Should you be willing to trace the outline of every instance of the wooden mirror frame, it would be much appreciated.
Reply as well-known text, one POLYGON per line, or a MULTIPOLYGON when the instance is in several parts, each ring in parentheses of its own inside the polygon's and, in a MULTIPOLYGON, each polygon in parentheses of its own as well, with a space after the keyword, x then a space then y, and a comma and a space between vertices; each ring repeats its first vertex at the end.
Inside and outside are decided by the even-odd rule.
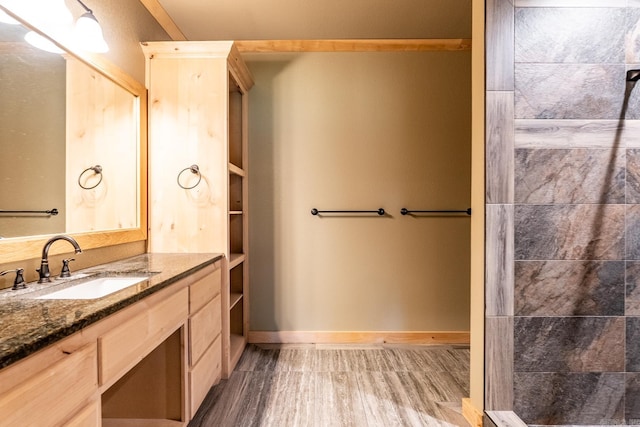
MULTIPOLYGON (((139 193, 138 209, 139 213, 138 227, 129 229, 74 233, 58 233, 73 236, 84 250, 147 240, 147 102, 147 91, 144 85, 127 74, 114 64, 99 55, 78 51, 66 46, 61 42, 1 5, 0 10, 19 21, 22 25, 52 40, 56 45, 132 94, 136 99, 139 111, 138 134, 138 151, 139 173, 138 177, 139 193)), ((44 244, 53 235, 41 235, 28 237, 0 239, 0 264, 40 258, 44 244)), ((51 249, 50 254, 61 253, 69 249, 61 246, 57 251, 55 246, 51 249)))

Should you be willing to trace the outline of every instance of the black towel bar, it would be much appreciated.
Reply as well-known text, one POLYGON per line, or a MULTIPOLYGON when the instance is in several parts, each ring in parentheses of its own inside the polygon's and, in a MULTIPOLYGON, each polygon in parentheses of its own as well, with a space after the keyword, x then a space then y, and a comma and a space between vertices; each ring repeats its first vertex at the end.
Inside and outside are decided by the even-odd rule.
POLYGON ((401 208, 401 214, 404 215, 415 213, 466 213, 467 215, 471 215, 471 208, 469 208, 465 210, 409 210, 405 208, 401 208))
POLYGON ((36 211, 38 210, 0 210, 0 214, 39 214, 56 215, 60 212, 55 208, 54 209, 48 210, 36 211))
POLYGON ((346 214, 353 213, 375 213, 381 216, 385 215, 385 211, 382 207, 376 210, 319 210, 315 208, 314 207, 311 211, 312 216, 313 215, 318 215, 324 213, 348 213, 346 214))

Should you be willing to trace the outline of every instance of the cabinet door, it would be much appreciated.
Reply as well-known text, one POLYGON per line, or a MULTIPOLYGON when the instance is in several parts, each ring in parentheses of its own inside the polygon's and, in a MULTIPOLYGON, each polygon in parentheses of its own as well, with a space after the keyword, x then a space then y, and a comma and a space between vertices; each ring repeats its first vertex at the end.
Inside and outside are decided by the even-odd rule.
POLYGON ((101 427, 101 412, 100 399, 96 399, 96 400, 88 405, 79 412, 70 420, 64 424, 64 427, 101 427))
POLYGON ((189 375, 191 403, 191 417, 193 417, 210 389, 221 377, 222 368, 221 363, 222 350, 221 347, 221 338, 220 334, 205 352, 203 356, 192 369, 189 375))
POLYGON ((221 332, 221 303, 220 294, 190 318, 190 326, 189 330, 190 340, 190 366, 195 365, 212 342, 221 332))
POLYGON ((189 297, 189 301, 190 313, 192 314, 196 312, 217 295, 219 295, 221 291, 221 269, 219 269, 214 272, 202 278, 190 286, 189 297))
POLYGON ((91 343, 70 354, 65 358, 53 364, 30 378, 19 386, 3 394, 0 398, 0 426, 35 426, 42 427, 60 425, 68 419, 70 415, 79 410, 96 393, 98 385, 97 370, 97 349, 95 343, 91 343))

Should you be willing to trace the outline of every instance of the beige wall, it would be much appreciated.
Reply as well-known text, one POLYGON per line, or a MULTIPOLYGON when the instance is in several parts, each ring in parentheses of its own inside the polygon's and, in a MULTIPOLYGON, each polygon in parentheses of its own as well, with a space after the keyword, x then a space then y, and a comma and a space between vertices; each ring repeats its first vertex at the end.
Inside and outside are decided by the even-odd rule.
POLYGON ((427 209, 466 209, 470 203, 470 65, 470 52, 394 53, 321 53, 259 57, 246 57, 256 82, 250 94, 250 202, 251 330, 346 331, 442 331, 469 330, 469 308, 470 220, 466 215, 447 218, 417 218, 400 216, 400 208, 427 209), (311 216, 310 209, 374 209, 383 206, 389 213, 388 217, 343 218, 311 216))

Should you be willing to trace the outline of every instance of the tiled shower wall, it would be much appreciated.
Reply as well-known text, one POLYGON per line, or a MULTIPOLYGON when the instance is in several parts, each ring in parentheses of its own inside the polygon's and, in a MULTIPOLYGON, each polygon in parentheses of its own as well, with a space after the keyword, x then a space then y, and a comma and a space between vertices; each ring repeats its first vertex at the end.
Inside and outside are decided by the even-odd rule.
POLYGON ((514 410, 527 424, 640 424, 640 120, 640 88, 625 83, 626 70, 640 67, 640 0, 487 0, 487 10, 487 151, 486 386, 485 410, 514 410))

